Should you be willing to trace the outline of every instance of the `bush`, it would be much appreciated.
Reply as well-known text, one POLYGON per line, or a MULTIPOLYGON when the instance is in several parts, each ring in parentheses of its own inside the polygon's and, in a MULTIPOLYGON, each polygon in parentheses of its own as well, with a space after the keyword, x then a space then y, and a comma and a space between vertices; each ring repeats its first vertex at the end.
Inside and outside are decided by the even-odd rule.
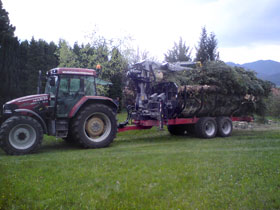
POLYGON ((267 103, 267 114, 274 117, 280 118, 280 89, 278 88, 274 88, 272 89, 272 93, 269 97, 266 103, 267 103))

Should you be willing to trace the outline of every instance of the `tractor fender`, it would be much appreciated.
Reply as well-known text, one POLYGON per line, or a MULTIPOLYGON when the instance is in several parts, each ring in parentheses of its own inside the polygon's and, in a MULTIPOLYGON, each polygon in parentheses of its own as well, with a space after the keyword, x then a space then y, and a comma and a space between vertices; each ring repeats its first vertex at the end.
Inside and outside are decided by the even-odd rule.
POLYGON ((118 106, 111 98, 100 96, 84 96, 76 103, 69 113, 68 117, 70 118, 74 117, 79 110, 83 107, 85 106, 83 105, 95 103, 102 104, 109 106, 115 112, 117 112, 118 106))
POLYGON ((34 118, 40 121, 38 122, 42 125, 44 133, 47 133, 47 127, 45 122, 40 115, 33 111, 28 109, 15 109, 14 112, 19 113, 25 112, 28 113, 32 114, 34 118))

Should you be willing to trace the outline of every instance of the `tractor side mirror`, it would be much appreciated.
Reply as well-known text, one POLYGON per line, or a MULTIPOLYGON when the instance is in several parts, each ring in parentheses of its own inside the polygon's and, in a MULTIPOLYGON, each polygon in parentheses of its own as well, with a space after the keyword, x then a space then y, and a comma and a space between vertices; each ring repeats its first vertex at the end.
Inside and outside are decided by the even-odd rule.
POLYGON ((50 86, 54 87, 56 82, 55 81, 55 77, 50 77, 50 86))

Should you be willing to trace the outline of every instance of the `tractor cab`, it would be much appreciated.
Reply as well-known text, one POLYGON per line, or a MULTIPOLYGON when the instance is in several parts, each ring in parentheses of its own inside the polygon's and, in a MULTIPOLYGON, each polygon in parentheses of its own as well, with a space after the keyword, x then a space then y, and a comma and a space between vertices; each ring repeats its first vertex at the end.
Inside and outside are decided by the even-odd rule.
POLYGON ((79 100, 84 96, 96 96, 96 85, 95 80, 96 74, 95 70, 90 69, 68 68, 55 68, 47 72, 47 80, 45 88, 45 94, 50 94, 50 106, 56 107, 56 117, 67 117, 70 111, 79 100))

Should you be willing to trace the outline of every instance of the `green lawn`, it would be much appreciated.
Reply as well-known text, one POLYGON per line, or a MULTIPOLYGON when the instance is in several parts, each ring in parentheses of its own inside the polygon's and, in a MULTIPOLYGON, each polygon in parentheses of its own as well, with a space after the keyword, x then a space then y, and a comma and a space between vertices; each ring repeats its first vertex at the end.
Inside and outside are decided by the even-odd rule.
POLYGON ((166 131, 160 132, 155 128, 151 130, 139 131, 132 131, 120 133, 111 146, 104 149, 82 149, 76 146, 69 145, 60 140, 46 136, 42 146, 36 154, 21 156, 7 156, 1 149, 0 154, 0 209, 144 209, 280 209, 280 130, 260 131, 235 131, 232 137, 226 138, 216 138, 208 140, 191 137, 173 137, 166 131))

